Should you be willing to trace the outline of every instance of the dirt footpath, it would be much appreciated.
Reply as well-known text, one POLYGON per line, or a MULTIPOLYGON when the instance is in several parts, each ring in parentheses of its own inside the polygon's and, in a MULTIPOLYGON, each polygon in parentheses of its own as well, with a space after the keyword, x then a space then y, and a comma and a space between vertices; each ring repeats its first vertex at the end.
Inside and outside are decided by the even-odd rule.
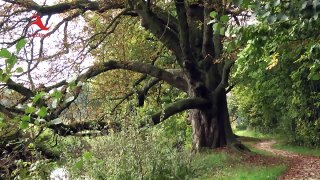
POLYGON ((282 180, 320 180, 320 158, 318 157, 308 156, 295 153, 282 150, 278 150, 271 147, 277 142, 273 140, 269 140, 271 141, 264 141, 260 142, 255 145, 256 148, 270 152, 278 156, 283 157, 288 160, 289 164, 288 171, 279 178, 282 180))

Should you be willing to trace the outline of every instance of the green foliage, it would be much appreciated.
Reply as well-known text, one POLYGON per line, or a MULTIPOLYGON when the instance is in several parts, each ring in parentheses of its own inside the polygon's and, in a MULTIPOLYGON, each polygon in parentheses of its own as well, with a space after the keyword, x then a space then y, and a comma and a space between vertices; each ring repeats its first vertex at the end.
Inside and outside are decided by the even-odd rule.
POLYGON ((180 152, 172 146, 172 140, 161 137, 161 132, 157 131, 138 130, 130 126, 128 129, 120 133, 114 134, 107 137, 98 137, 88 141, 92 149, 88 152, 84 152, 82 156, 78 160, 73 163, 73 174, 76 176, 83 176, 90 177, 94 179, 102 179, 106 177, 113 179, 185 179, 188 175, 188 157, 184 152, 180 152))
POLYGON ((13 69, 17 63, 17 59, 16 54, 18 54, 21 49, 26 45, 27 41, 26 39, 21 39, 16 45, 16 51, 15 53, 11 53, 8 49, 4 48, 3 47, 0 51, 0 59, 5 59, 5 69, 0 69, 0 82, 7 82, 9 78, 10 78, 12 73, 15 72, 19 73, 23 72, 23 69, 20 67, 17 68, 13 71, 13 69))
POLYGON ((210 12, 210 17, 214 18, 219 14, 215 11, 211 11, 213 12, 210 12))
POLYGON ((27 43, 27 40, 25 39, 21 39, 21 41, 20 39, 16 45, 16 49, 18 53, 22 48, 24 48, 27 43))
POLYGON ((49 159, 41 159, 36 161, 31 164, 29 169, 28 170, 28 175, 27 175, 23 178, 30 179, 48 179, 48 178, 50 174, 55 168, 59 167, 59 166, 56 162, 48 160, 49 159))
POLYGON ((0 52, 0 57, 3 58, 9 59, 11 57, 11 53, 6 49, 1 49, 0 52))
POLYGON ((42 118, 46 116, 47 116, 47 112, 48 114, 47 109, 46 107, 41 107, 37 113, 38 116, 42 118))
POLYGON ((267 139, 272 137, 274 137, 269 134, 266 134, 255 131, 249 130, 241 130, 237 131, 236 129, 235 134, 239 136, 249 137, 263 139, 267 139))
POLYGON ((30 114, 35 112, 36 110, 36 108, 32 106, 28 106, 25 110, 25 113, 30 114))
POLYGON ((258 14, 259 24, 243 27, 237 30, 239 34, 239 40, 237 44, 243 47, 239 53, 232 80, 237 83, 237 87, 233 91, 234 108, 236 112, 238 124, 245 124, 250 128, 266 133, 277 132, 285 132, 288 136, 289 141, 300 145, 313 146, 320 146, 319 131, 320 118, 319 113, 320 83, 318 79, 320 67, 319 55, 319 34, 315 32, 319 22, 314 19, 307 19, 302 15, 290 15, 291 9, 299 8, 294 6, 287 9, 277 2, 272 1, 259 10, 269 14, 284 13, 290 21, 285 21, 277 20, 271 23, 267 21, 266 14, 258 14))
POLYGON ((225 35, 226 24, 227 24, 229 20, 229 16, 228 15, 224 15, 220 16, 220 19, 218 16, 217 12, 213 11, 210 14, 211 17, 215 19, 210 21, 209 20, 208 24, 212 24, 213 22, 213 28, 214 34, 221 35, 225 35))

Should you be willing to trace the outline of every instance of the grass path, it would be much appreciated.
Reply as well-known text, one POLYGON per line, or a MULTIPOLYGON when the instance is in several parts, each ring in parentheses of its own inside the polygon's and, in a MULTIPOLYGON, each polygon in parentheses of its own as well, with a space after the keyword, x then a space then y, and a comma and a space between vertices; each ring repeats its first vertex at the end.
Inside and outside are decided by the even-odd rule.
POLYGON ((275 140, 265 140, 267 141, 262 141, 254 145, 255 148, 262 150, 267 151, 283 158, 287 160, 289 164, 288 169, 279 179, 286 180, 302 179, 307 180, 320 180, 320 158, 318 157, 312 156, 308 156, 282 150, 274 149, 273 146, 276 142, 275 140))

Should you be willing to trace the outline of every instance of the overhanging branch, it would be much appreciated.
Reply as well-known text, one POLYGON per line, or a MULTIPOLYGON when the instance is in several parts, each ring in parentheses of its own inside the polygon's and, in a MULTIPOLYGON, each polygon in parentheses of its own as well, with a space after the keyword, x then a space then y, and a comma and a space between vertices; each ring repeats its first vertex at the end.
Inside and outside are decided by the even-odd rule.
POLYGON ((156 67, 150 64, 141 63, 136 61, 109 61, 99 65, 95 66, 91 68, 85 73, 79 76, 78 81, 84 81, 88 79, 96 76, 102 73, 110 70, 119 69, 129 70, 135 72, 146 74, 164 81, 173 86, 183 91, 187 91, 187 85, 185 80, 181 77, 177 75, 175 75, 165 70, 156 67))
POLYGON ((80 9, 84 11, 88 11, 88 10, 101 12, 105 11, 109 9, 120 9, 125 7, 124 3, 120 1, 113 1, 106 3, 102 3, 98 1, 82 0, 77 0, 69 2, 63 2, 55 5, 47 6, 43 6, 31 0, 28 1, 24 0, 4 0, 5 2, 13 4, 16 4, 31 10, 34 10, 42 14, 50 15, 55 14, 64 13, 64 12, 76 9, 80 9))
POLYGON ((13 90, 29 98, 33 97, 35 94, 34 92, 27 88, 22 85, 15 82, 10 78, 9 78, 6 84, 8 88, 13 90))
POLYGON ((187 98, 189 99, 185 99, 172 103, 166 107, 163 111, 160 111, 152 115, 151 118, 154 125, 158 124, 163 121, 172 116, 180 112, 190 109, 195 109, 202 108, 210 106, 210 101, 207 100, 202 98, 187 98))

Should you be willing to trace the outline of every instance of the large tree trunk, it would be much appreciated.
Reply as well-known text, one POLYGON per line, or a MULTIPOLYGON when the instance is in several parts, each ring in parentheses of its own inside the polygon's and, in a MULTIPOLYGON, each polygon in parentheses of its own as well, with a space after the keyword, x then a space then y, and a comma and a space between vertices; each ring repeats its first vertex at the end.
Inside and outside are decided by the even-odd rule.
POLYGON ((189 115, 190 120, 192 125, 193 132, 192 137, 193 149, 197 151, 204 147, 213 148, 222 147, 227 145, 231 145, 237 142, 232 132, 231 126, 230 124, 228 110, 227 105, 226 95, 224 91, 216 100, 212 100, 212 106, 200 110, 196 109, 191 111, 189 115))
POLYGON ((152 32, 155 36, 159 38, 164 45, 173 52, 176 57, 177 62, 183 71, 187 85, 187 92, 190 98, 210 100, 211 104, 206 107, 199 107, 190 111, 189 118, 191 122, 193 130, 192 139, 193 145, 193 149, 197 151, 204 147, 214 148, 221 147, 228 145, 232 146, 236 145, 238 150, 244 148, 236 139, 232 132, 227 105, 226 93, 225 89, 228 83, 228 76, 232 65, 234 61, 230 58, 222 57, 223 51, 223 37, 218 33, 213 31, 210 14, 213 11, 219 12, 216 19, 220 19, 224 11, 224 6, 212 6, 216 3, 221 5, 223 1, 206 1, 206 3, 190 3, 185 0, 176 0, 175 3, 177 18, 173 21, 168 22, 166 16, 162 16, 156 11, 152 11, 147 4, 140 3, 137 10, 139 17, 144 21, 143 26, 152 32))
POLYGON ((243 151, 244 150, 249 150, 245 147, 237 140, 232 131, 227 104, 227 100, 226 91, 223 86, 219 87, 223 81, 224 81, 222 77, 224 76, 221 70, 217 70, 218 68, 227 67, 223 65, 219 65, 211 64, 211 68, 207 71, 198 70, 202 72, 200 78, 193 78, 191 74, 188 79, 189 85, 189 96, 194 97, 200 97, 204 99, 207 99, 211 102, 209 106, 202 108, 191 110, 189 116, 189 121, 191 122, 193 131, 192 136, 193 151, 198 151, 204 148, 216 148, 220 147, 229 146, 237 150, 243 151))

